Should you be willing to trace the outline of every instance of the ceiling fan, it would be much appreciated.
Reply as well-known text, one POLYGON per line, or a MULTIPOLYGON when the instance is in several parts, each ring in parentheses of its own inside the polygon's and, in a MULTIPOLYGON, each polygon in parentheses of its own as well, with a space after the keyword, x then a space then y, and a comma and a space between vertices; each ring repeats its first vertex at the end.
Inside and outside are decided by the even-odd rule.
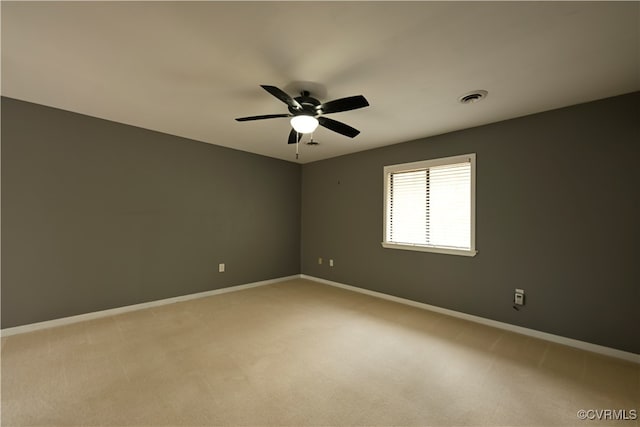
POLYGON ((289 134, 288 143, 293 144, 300 142, 302 134, 313 132, 319 125, 345 136, 352 138, 358 135, 360 131, 344 123, 325 117, 323 115, 362 108, 370 105, 363 95, 360 95, 342 98, 322 103, 318 99, 311 97, 309 91, 302 91, 300 96, 293 98, 276 86, 261 85, 262 88, 288 106, 289 113, 264 115, 236 118, 235 120, 240 122, 276 118, 291 117, 292 129, 289 134))

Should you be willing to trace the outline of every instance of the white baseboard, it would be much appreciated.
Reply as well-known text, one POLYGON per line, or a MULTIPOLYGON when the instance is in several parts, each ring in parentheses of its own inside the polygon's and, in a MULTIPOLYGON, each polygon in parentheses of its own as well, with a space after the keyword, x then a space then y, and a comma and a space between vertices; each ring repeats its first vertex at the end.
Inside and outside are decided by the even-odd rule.
POLYGON ((0 333, 2 337, 65 325, 119 314, 159 306, 200 298, 257 287, 299 278, 301 275, 294 275, 284 277, 239 285, 207 291, 164 299, 99 311, 30 324, 2 329, 0 333))
POLYGON ((545 340, 600 354, 633 362, 640 364, 640 354, 637 354, 599 345, 552 334, 489 319, 443 308, 398 297, 345 284, 302 274, 301 273, 300 278, 372 296, 450 316, 509 331, 545 340))

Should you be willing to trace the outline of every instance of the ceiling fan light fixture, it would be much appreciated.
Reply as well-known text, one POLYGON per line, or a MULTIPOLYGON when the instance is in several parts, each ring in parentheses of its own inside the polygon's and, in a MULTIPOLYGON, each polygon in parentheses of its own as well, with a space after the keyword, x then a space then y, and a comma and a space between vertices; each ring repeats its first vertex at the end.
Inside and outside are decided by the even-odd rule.
POLYGON ((291 125, 298 133, 305 134, 314 132, 318 125, 318 121, 315 117, 308 115, 296 115, 291 120, 291 125))

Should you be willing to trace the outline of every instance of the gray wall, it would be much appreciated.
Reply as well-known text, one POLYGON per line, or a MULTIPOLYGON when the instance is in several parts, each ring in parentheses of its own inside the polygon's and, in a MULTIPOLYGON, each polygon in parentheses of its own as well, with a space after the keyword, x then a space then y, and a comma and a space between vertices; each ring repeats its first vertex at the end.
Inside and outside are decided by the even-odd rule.
POLYGON ((640 180, 638 157, 640 93, 636 93, 300 166, 281 161, 11 99, 2 98, 2 328, 273 278, 303 273, 517 325, 638 353, 640 345, 635 325, 640 324, 640 268, 637 260, 640 210, 637 185, 640 180), (382 248, 382 166, 472 152, 477 152, 477 256, 472 258, 382 248), (510 308, 515 287, 526 289, 527 305, 519 313, 510 308), (318 256, 336 259, 334 268, 317 264, 318 256), (217 263, 226 262, 227 273, 217 273, 217 263))
POLYGON ((638 164, 640 133, 640 92, 622 96, 304 165, 302 171, 302 273, 483 317, 637 353, 640 347, 637 328, 640 323, 640 272, 638 259, 640 168, 638 164), (468 153, 477 152, 477 257, 466 257, 381 248, 383 211, 383 166, 393 164, 468 153), (513 289, 517 287, 526 289, 526 306, 519 312, 512 308, 513 289), (318 257, 335 259, 335 267, 317 264, 318 257))
POLYGON ((2 328, 84 313, 300 273, 300 165, 198 142, 2 97, 2 328), (226 262, 227 272, 217 273, 219 262, 226 262))

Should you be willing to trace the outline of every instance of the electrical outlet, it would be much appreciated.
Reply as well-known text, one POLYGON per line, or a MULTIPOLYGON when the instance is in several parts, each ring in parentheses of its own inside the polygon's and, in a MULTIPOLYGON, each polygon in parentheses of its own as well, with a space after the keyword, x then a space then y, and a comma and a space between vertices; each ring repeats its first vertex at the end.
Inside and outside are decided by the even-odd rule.
POLYGON ((335 260, 331 259, 329 261, 329 266, 332 267, 334 266, 334 261, 335 260))
POLYGON ((318 264, 322 264, 323 263, 323 259, 324 258, 320 257, 318 259, 318 264))
POLYGON ((221 273, 225 272, 225 265, 224 263, 220 263, 219 266, 219 272, 221 273))
POLYGON ((524 297, 524 290, 522 289, 515 289, 514 300, 514 304, 517 305, 523 306, 525 304, 524 297))

